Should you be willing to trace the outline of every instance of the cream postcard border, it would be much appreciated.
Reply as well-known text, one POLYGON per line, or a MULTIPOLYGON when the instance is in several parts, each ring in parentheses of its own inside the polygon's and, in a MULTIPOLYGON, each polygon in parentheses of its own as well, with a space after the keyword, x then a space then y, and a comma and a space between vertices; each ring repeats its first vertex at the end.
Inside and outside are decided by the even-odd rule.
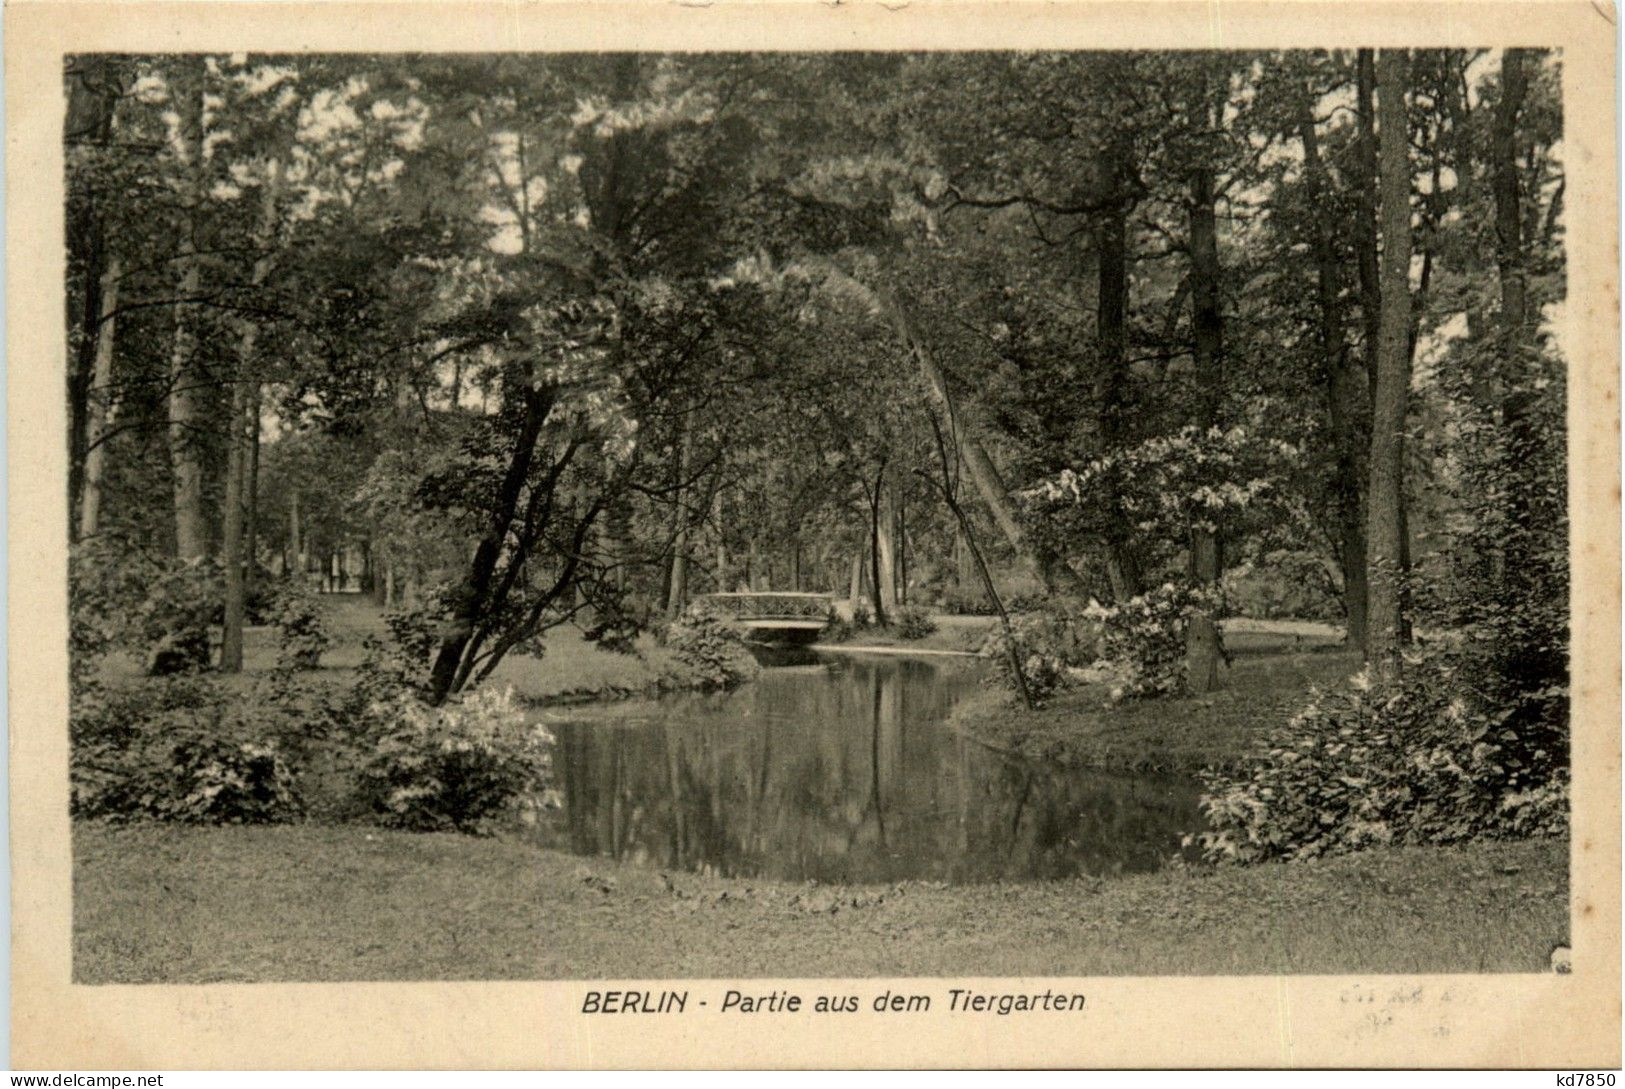
MULTIPOLYGON (((13 1067, 22 1069, 669 1067, 1614 1066, 1620 1065, 1620 658, 1619 327, 1614 9, 1582 0, 1383 2, 971 2, 461 3, 22 3, 5 10, 11 818, 13 921, 13 1067), (549 51, 580 50, 1350 47, 1356 46, 1529 45, 1563 49, 1567 184, 1569 409, 1575 723, 1572 900, 1573 975, 1092 978, 1065 984, 1088 995, 1087 1013, 1057 1020, 944 1014, 843 1016, 838 1023, 791 1015, 612 1017, 579 1014, 585 982, 77 986, 70 984, 71 890, 66 731, 66 545, 62 155, 63 54, 82 51, 549 51)), ((861 979, 838 989, 868 994, 892 982, 861 979)), ((938 993, 960 981, 931 979, 914 989, 938 993)), ((1014 980, 979 989, 1018 990, 1014 980)))

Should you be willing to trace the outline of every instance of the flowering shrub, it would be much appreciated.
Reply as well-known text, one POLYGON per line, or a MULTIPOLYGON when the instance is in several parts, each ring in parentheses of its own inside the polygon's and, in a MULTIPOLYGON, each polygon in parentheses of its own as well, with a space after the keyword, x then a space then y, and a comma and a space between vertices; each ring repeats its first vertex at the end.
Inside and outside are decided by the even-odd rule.
POLYGON ((511 689, 486 689, 436 709, 406 694, 372 706, 367 714, 371 725, 370 748, 357 772, 358 791, 367 808, 385 825, 423 831, 452 830, 467 832, 486 832, 496 817, 546 787, 551 765, 552 736, 541 725, 527 723, 511 689))
POLYGON ((278 629, 279 639, 278 668, 286 670, 313 670, 318 667, 321 655, 331 643, 320 605, 314 593, 302 582, 289 581, 278 588, 274 597, 272 621, 278 629))
POLYGON ((1212 593, 1195 587, 1167 583, 1112 607, 1091 603, 1084 614, 1102 625, 1101 656, 1113 675, 1110 692, 1113 699, 1156 697, 1182 694, 1186 688, 1185 630, 1192 612, 1218 609, 1212 593))
POLYGON ((707 689, 729 689, 755 677, 760 667, 745 645, 742 630, 725 614, 702 598, 693 604, 668 628, 667 645, 675 657, 692 675, 694 686, 707 689))
POLYGON ((1067 468, 1019 493, 1024 508, 1034 523, 1035 536, 1063 555, 1075 550, 1077 541, 1087 537, 1106 538, 1113 532, 1112 521, 1120 516, 1146 540, 1182 540, 1190 531, 1232 532, 1248 518, 1278 517, 1284 512, 1297 519, 1285 492, 1273 483, 1299 456, 1289 444, 1263 438, 1239 426, 1226 430, 1191 427, 1107 454, 1076 469, 1067 468))
POLYGON ((1346 690, 1312 692, 1310 701, 1286 726, 1273 732, 1250 769, 1240 775, 1209 775, 1202 804, 1210 829, 1196 837, 1209 860, 1237 862, 1302 859, 1384 844, 1448 843, 1473 838, 1517 838, 1563 834, 1567 829, 1568 773, 1566 740, 1558 736, 1532 737, 1507 727, 1512 708, 1490 709, 1476 702, 1453 657, 1438 655, 1411 665, 1402 681, 1386 689, 1373 686, 1362 673, 1346 690))

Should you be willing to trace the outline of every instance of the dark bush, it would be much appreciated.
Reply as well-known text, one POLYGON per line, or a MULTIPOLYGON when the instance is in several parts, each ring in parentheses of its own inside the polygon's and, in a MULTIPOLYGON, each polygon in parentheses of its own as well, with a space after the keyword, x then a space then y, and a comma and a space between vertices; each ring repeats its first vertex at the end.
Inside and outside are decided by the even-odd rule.
POLYGON ((94 672, 96 660, 111 650, 122 649, 141 659, 148 674, 155 676, 201 671, 211 666, 212 646, 210 628, 222 598, 220 571, 210 560, 180 561, 135 542, 113 538, 99 538, 76 545, 70 556, 70 656, 76 677, 94 672))
POLYGON ((287 580, 279 586, 275 594, 272 621, 278 629, 279 647, 277 666, 285 670, 313 670, 318 668, 321 656, 331 643, 320 601, 303 581, 287 580))
POLYGON ((937 623, 925 609, 915 606, 903 606, 898 611, 896 619, 896 629, 899 637, 911 641, 925 638, 937 630, 937 623))
POLYGON ((281 822, 297 817, 300 809, 294 771, 282 738, 291 727, 284 710, 255 699, 228 699, 221 686, 192 676, 143 681, 120 689, 89 688, 78 693, 70 720, 70 808, 75 817, 125 820, 141 818, 209 824, 281 822))
POLYGON ((1555 719, 1543 730, 1511 727, 1520 710, 1511 705, 1487 706, 1475 697, 1475 676, 1462 674, 1463 662, 1450 653, 1438 653, 1410 665, 1402 681, 1384 690, 1360 675, 1345 689, 1312 692, 1310 701, 1287 725, 1274 731, 1246 773, 1210 775, 1202 804, 1211 829, 1198 837, 1206 857, 1216 861, 1250 862, 1301 859, 1387 844, 1447 843, 1477 838, 1520 838, 1564 833, 1568 818, 1568 765, 1565 733, 1555 719))
POLYGON ((760 667, 745 645, 742 630, 732 620, 705 600, 694 602, 667 630, 667 647, 690 676, 690 686, 708 689, 729 689, 755 677, 760 667))

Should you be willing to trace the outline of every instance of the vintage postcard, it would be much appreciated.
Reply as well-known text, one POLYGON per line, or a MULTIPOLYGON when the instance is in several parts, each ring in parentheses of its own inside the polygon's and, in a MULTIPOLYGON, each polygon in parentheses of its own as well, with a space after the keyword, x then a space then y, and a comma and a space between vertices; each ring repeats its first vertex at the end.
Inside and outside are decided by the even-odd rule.
POLYGON ((1614 19, 1608 3, 16 3, 5 20, 14 1060, 20 1069, 387 1067, 1600 1067, 1620 1064, 1619 335, 1614 19))

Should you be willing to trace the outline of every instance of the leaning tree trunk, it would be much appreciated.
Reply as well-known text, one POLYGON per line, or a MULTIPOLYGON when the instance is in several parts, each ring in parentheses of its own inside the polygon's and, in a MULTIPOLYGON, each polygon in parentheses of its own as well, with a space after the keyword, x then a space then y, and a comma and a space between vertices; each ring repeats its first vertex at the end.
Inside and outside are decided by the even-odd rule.
MULTIPOLYGON (((1347 646, 1364 649, 1367 630, 1367 595, 1366 518, 1362 472, 1363 452, 1370 442, 1366 422, 1369 392, 1367 381, 1345 338, 1338 251, 1331 220, 1327 216, 1315 215, 1310 242, 1316 266, 1320 343, 1327 417, 1334 454, 1333 483, 1338 561, 1343 580, 1347 646)), ((1306 90, 1299 104, 1299 130, 1304 153, 1306 194, 1311 208, 1324 208, 1330 197, 1326 172, 1320 157, 1311 97, 1306 90)))
MULTIPOLYGON (((1198 423, 1204 430, 1220 425, 1223 389, 1222 320, 1219 290, 1220 271, 1217 251, 1215 201, 1212 170, 1204 168, 1193 171, 1190 210, 1191 273, 1193 308, 1194 356, 1197 384, 1198 423)), ((1186 625, 1186 682, 1191 693, 1204 694, 1219 687, 1224 663, 1218 628, 1212 605, 1196 609, 1186 625)), ((1216 603, 1222 569, 1222 539, 1216 530, 1197 526, 1191 533, 1189 572, 1193 585, 1211 595, 1211 601, 1216 603)))
POLYGON ((1402 673, 1402 633, 1401 586, 1404 437, 1409 379, 1410 263, 1411 239, 1409 141, 1404 93, 1408 64, 1403 50, 1384 49, 1378 61, 1381 231, 1382 235, 1380 332, 1371 438, 1368 533, 1371 560, 1368 659, 1379 680, 1396 680, 1402 673))
POLYGON ((1081 578, 1060 558, 1049 553, 1031 540, 1016 516, 1015 507, 986 449, 975 436, 975 417, 966 406, 952 402, 945 377, 927 343, 919 335, 913 317, 913 306, 898 288, 882 288, 873 292, 890 318, 899 339, 913 357, 945 431, 956 450, 961 464, 970 475, 971 483, 1016 555, 1046 586, 1081 593, 1084 589, 1081 578))
POLYGON ((519 503, 534 459, 541 428, 555 400, 553 390, 527 387, 524 393, 524 415, 512 454, 497 494, 494 512, 476 549, 468 572, 452 598, 451 615, 440 634, 440 640, 431 668, 427 694, 428 703, 439 706, 453 693, 460 675, 466 675, 462 660, 485 610, 504 542, 518 514, 519 503))

